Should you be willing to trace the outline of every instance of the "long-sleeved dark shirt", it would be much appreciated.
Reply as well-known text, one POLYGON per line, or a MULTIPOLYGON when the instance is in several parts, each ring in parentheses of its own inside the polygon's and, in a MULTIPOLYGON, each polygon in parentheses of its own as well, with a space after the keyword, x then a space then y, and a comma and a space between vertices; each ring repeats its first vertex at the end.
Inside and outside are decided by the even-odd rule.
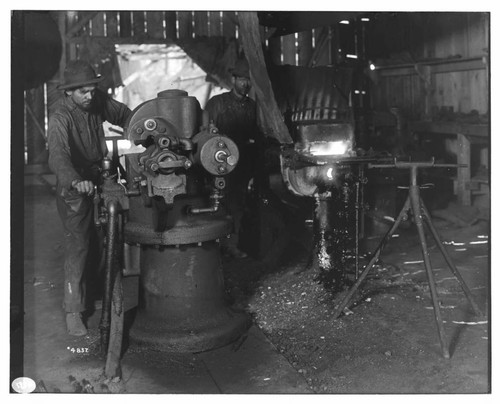
POLYGON ((102 122, 107 121, 112 124, 124 127, 131 112, 127 106, 109 97, 98 89, 95 94, 92 109, 88 111, 81 110, 69 96, 62 97, 51 116, 49 121, 48 130, 49 168, 56 174, 58 185, 63 188, 70 189, 73 180, 85 180, 98 181, 100 162, 108 154, 102 122))
POLYGON ((248 97, 239 98, 231 91, 212 97, 207 103, 205 109, 209 114, 209 118, 214 124, 218 128, 219 132, 228 136, 239 146, 243 145, 250 139, 255 139, 258 131, 256 105, 255 101, 248 97))

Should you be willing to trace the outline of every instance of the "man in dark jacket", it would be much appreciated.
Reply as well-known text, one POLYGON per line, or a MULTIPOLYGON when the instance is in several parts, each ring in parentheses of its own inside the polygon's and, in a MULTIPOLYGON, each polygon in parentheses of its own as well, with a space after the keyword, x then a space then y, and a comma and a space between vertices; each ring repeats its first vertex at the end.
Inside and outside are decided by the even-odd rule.
POLYGON ((205 108, 208 112, 210 121, 218 128, 219 132, 228 136, 236 143, 240 152, 240 158, 237 168, 229 175, 228 182, 228 194, 227 194, 229 213, 233 216, 234 224, 233 234, 224 247, 226 253, 236 258, 242 258, 247 255, 238 248, 239 234, 244 208, 245 197, 248 184, 253 175, 256 153, 256 142, 259 132, 257 122, 257 111, 255 101, 248 96, 251 86, 248 62, 243 57, 236 61, 235 67, 231 70, 233 90, 213 97, 209 100, 205 108))
POLYGON ((78 60, 69 63, 64 73, 64 82, 58 87, 64 91, 64 95, 50 117, 48 129, 49 166, 57 177, 57 191, 56 200, 58 212, 65 230, 64 295, 63 307, 66 313, 66 322, 68 333, 74 336, 84 336, 87 332, 81 316, 85 309, 86 288, 85 283, 85 272, 89 251, 89 243, 93 229, 93 206, 92 195, 100 177, 99 172, 101 162, 108 152, 104 136, 103 122, 107 121, 112 124, 124 127, 131 112, 124 104, 112 99, 96 87, 101 80, 88 63, 78 60))

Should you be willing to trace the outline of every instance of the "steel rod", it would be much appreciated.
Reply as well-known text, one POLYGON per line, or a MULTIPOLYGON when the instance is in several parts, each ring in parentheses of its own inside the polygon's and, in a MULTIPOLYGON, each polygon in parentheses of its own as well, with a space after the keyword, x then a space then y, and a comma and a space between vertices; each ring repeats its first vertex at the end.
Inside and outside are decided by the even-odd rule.
POLYGON ((369 262, 355 283, 348 292, 344 298, 335 310, 333 314, 333 318, 337 318, 347 305, 355 292, 366 277, 373 266, 377 262, 380 255, 383 249, 388 241, 392 236, 401 222, 406 213, 410 207, 410 201, 408 197, 396 220, 392 226, 382 239, 369 262))
POLYGON ((450 269, 460 284, 462 289, 468 300, 476 315, 483 316, 482 312, 479 308, 474 299, 472 294, 466 284, 460 273, 454 264, 452 260, 442 242, 437 231, 432 223, 430 215, 424 204, 422 200, 420 200, 424 221, 429 228, 434 238, 436 243, 445 259, 450 269))
MULTIPOLYGON (((419 187, 414 184, 413 177, 412 179, 412 184, 410 187, 409 192, 413 216, 417 229, 421 245, 424 264, 426 269, 430 292, 433 304, 435 320, 438 330, 442 353, 445 358, 450 358, 443 322, 440 309, 436 285, 428 251, 424 231, 420 205, 420 196, 419 187)), ((415 175, 416 168, 412 170, 412 176, 415 175)))

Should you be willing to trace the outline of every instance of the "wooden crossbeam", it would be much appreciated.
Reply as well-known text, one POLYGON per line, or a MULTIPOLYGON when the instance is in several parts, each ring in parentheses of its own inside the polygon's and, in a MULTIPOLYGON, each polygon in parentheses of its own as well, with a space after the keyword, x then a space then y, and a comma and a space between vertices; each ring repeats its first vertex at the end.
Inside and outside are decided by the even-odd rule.
POLYGON ((292 139, 286 126, 282 115, 278 107, 266 68, 262 47, 259 25, 259 21, 256 12, 239 12, 238 14, 244 51, 250 67, 250 72, 258 101, 261 105, 265 120, 271 131, 270 135, 274 137, 281 143, 293 143, 292 139))
POLYGON ((91 20, 100 12, 96 12, 94 11, 92 12, 85 13, 83 18, 77 22, 71 27, 68 30, 66 34, 66 38, 69 40, 70 39, 76 34, 80 31, 80 29, 84 26, 91 20))

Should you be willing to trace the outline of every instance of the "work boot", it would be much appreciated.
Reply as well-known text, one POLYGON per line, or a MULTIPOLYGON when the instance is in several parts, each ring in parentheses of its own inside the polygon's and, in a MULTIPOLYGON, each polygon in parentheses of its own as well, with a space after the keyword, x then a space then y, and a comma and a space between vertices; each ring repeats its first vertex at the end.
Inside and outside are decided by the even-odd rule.
POLYGON ((66 313, 66 319, 67 331, 69 335, 76 336, 83 336, 87 334, 87 330, 82 320, 80 313, 66 313))

